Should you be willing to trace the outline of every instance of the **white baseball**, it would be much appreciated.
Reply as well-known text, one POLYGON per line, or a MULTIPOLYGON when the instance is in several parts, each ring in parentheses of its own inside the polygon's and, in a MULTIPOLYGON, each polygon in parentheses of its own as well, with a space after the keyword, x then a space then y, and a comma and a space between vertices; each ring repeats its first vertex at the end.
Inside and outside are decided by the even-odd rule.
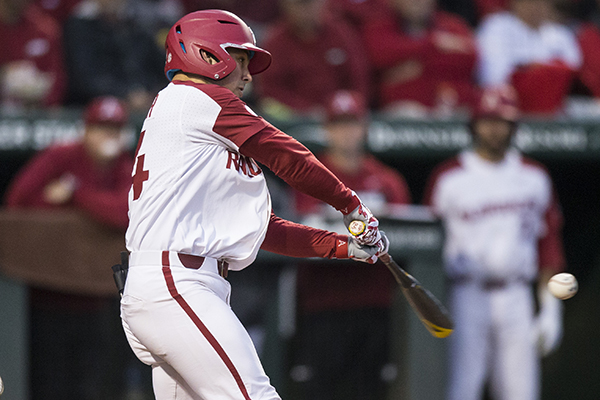
POLYGON ((0 394, 1 396, 4 390, 4 386, 1 376, 0 379, 0 394))
POLYGON ((568 299, 572 297, 577 293, 578 289, 578 283, 576 279, 572 274, 568 273, 558 273, 550 278, 547 285, 550 292, 554 296, 559 299, 564 300, 568 299))

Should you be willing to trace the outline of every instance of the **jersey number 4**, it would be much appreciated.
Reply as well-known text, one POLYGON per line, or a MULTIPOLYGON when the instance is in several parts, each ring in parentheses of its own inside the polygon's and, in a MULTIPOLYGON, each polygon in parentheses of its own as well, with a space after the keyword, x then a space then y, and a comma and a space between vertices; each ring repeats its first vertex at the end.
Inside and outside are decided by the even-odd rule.
POLYGON ((135 173, 133 176, 133 200, 137 200, 140 196, 143 188, 143 182, 149 179, 149 171, 144 169, 144 164, 145 154, 138 155, 141 145, 143 139, 146 131, 142 131, 139 139, 135 154, 136 158, 136 166, 135 173))

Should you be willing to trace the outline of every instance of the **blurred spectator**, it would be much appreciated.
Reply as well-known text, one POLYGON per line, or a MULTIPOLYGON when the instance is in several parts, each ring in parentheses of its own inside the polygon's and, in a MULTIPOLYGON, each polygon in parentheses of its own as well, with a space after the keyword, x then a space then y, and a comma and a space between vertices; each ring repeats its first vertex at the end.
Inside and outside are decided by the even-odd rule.
MULTIPOLYGON (((125 232, 128 222, 127 194, 130 187, 133 158, 125 150, 121 131, 129 119, 124 105, 115 98, 106 97, 95 100, 87 107, 85 118, 85 130, 81 142, 51 147, 36 155, 15 177, 6 194, 6 206, 13 209, 79 209, 105 227, 125 232)), ((61 399, 66 400, 89 400, 114 398, 114 393, 110 393, 107 381, 117 366, 110 365, 111 346, 118 344, 109 330, 111 314, 115 312, 111 298, 60 292, 42 287, 31 287, 29 292, 31 309, 31 391, 33 400, 61 399)))
POLYGON ((554 9, 557 21, 565 24, 571 28, 575 34, 581 49, 582 57, 582 64, 577 76, 576 84, 572 94, 589 96, 600 98, 600 0, 594 0, 598 3, 596 9, 592 8, 588 5, 584 6, 569 0, 553 0, 554 9), (585 10, 586 13, 581 19, 578 10, 585 10))
POLYGON ((127 0, 125 8, 127 19, 133 21, 145 31, 147 35, 152 36, 156 44, 162 52, 164 50, 165 41, 169 29, 175 22, 185 14, 184 9, 184 5, 182 0, 127 0))
POLYGON ((257 42, 261 43, 263 32, 267 26, 275 21, 280 15, 280 9, 278 5, 278 0, 182 0, 184 8, 184 13, 205 9, 220 9, 232 12, 248 22, 257 37, 257 42))
POLYGON ((449 306, 455 322, 455 330, 450 338, 449 357, 449 385, 448 400, 471 400, 482 399, 487 384, 492 399, 540 399, 540 358, 556 349, 562 338, 562 302, 550 294, 546 285, 549 278, 566 267, 561 239, 562 217, 551 179, 545 167, 525 157, 510 145, 517 126, 516 92, 508 87, 485 90, 469 126, 473 137, 473 147, 437 167, 430 177, 424 200, 442 220, 445 228, 444 263, 449 285, 449 306))
POLYGON ((590 22, 583 23, 577 27, 576 31, 577 39, 582 51, 583 61, 579 74, 579 79, 586 89, 587 88, 593 97, 600 98, 600 17, 596 23, 590 22))
POLYGON ((7 111, 28 108, 39 108, 61 105, 66 89, 66 76, 65 72, 60 27, 53 18, 46 14, 30 0, 0 0, 0 69, 0 95, 2 109, 7 111))
POLYGON ((475 27, 478 23, 480 18, 477 7, 477 3, 482 0, 438 0, 438 4, 441 9, 451 13, 457 14, 461 16, 471 27, 475 27))
POLYGON ((269 69, 255 79, 261 107, 268 117, 287 118, 296 115, 313 116, 323 116, 327 96, 339 89, 355 90, 368 97, 369 83, 368 61, 360 44, 360 39, 350 26, 332 16, 327 7, 327 0, 279 0, 284 15, 265 36, 264 47, 273 54, 273 62, 269 69))
POLYGON ((509 9, 510 1, 512 0, 474 0, 476 7, 478 17, 479 21, 484 19, 488 16, 495 13, 505 11, 509 9))
POLYGON ((430 114, 448 116, 460 110, 469 110, 476 96, 477 89, 474 79, 476 59, 476 45, 472 30, 466 22, 458 16, 437 10, 436 0, 389 0, 389 6, 381 16, 366 27, 364 33, 368 56, 376 68, 378 81, 377 96, 380 102, 377 108, 393 116, 397 115, 422 116, 430 114))
POLYGON ((480 56, 479 77, 482 86, 487 87, 505 84, 512 84, 518 92, 520 108, 525 114, 553 114, 561 111, 563 102, 570 90, 576 74, 581 65, 581 52, 575 36, 566 26, 552 21, 550 0, 510 0, 510 11, 502 12, 491 15, 482 22, 478 30, 478 40, 480 56))
POLYGON ((362 31, 363 26, 372 19, 378 17, 383 6, 384 8, 387 0, 330 0, 330 8, 334 15, 338 15, 351 25, 358 32, 362 31))
MULTIPOLYGON (((383 367, 390 362, 389 334, 390 330, 390 311, 393 295, 397 287, 391 274, 382 264, 368 265, 351 261, 334 265, 327 265, 304 262, 299 265, 297 280, 299 330, 297 334, 297 345, 291 372, 292 378, 297 381, 304 399, 317 400, 379 400, 385 398, 385 383, 382 379, 383 367)), ((375 215, 385 214, 389 205, 410 204, 411 198, 405 178, 366 152, 365 141, 368 128, 368 116, 364 98, 358 92, 340 91, 335 93, 328 103, 327 119, 324 128, 329 147, 318 157, 341 181, 353 187, 375 215)), ((331 214, 327 205, 295 191, 296 209, 304 222, 315 227, 322 226, 324 217, 331 214)), ((347 232, 341 224, 337 232, 347 232)))
POLYGON ((126 100, 131 112, 146 112, 150 105, 157 91, 163 88, 167 82, 163 72, 164 64, 164 49, 157 46, 154 37, 148 34, 134 22, 125 17, 126 2, 119 0, 84 0, 78 6, 74 13, 65 23, 64 31, 66 56, 69 78, 69 102, 73 104, 84 105, 97 96, 110 95, 126 100))
POLYGON ((34 3, 38 5, 42 9, 51 16, 62 26, 66 20, 71 14, 73 10, 82 0, 34 0, 34 3))

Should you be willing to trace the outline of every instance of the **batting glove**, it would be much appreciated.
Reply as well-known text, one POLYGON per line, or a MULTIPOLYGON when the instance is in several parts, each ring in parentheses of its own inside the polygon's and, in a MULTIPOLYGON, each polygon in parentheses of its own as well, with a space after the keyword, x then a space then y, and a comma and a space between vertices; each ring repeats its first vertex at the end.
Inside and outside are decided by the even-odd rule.
POLYGON ((374 245, 382 239, 378 228, 379 222, 368 208, 358 197, 355 192, 352 192, 354 197, 358 199, 360 203, 354 210, 343 216, 344 223, 347 229, 349 229, 352 222, 356 220, 364 222, 364 230, 358 234, 354 234, 354 237, 359 244, 366 245, 374 245))
POLYGON ((540 302, 540 309, 534 321, 534 339, 537 343, 539 353, 543 356, 547 356, 559 347, 563 333, 563 325, 562 321, 563 315, 563 305, 561 301, 553 296, 548 290, 543 289, 539 296, 540 302))
POLYGON ((347 236, 345 241, 342 239, 338 239, 338 244, 336 254, 336 258, 342 259, 347 258, 371 264, 374 264, 377 260, 379 255, 382 254, 387 253, 389 246, 389 241, 385 235, 384 231, 380 232, 381 239, 374 245, 365 245, 361 244, 352 236, 347 236))

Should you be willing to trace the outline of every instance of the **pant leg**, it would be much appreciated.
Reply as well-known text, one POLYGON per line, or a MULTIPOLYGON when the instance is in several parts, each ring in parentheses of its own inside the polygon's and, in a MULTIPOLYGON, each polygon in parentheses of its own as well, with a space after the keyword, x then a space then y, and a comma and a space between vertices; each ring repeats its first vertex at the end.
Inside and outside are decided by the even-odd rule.
POLYGON ((204 400, 203 398, 195 394, 193 391, 181 376, 177 373, 175 369, 165 362, 158 362, 152 366, 152 372, 153 388, 157 399, 166 400, 204 400))
MULTIPOLYGON (((209 400, 249 400, 276 400, 280 399, 263 370, 256 351, 248 334, 227 303, 229 288, 227 282, 217 275, 205 276, 200 272, 179 268, 170 268, 170 282, 165 280, 164 269, 135 267, 129 270, 128 287, 122 302, 122 313, 124 324, 129 330, 128 339, 139 358, 154 367, 164 361, 171 366, 196 395, 209 400)), ((172 392, 156 394, 158 400, 169 399, 172 392)))
POLYGON ((495 294, 492 313, 495 319, 494 330, 496 334, 496 350, 492 368, 491 383, 491 390, 496 400, 539 400, 540 384, 540 360, 531 333, 533 329, 534 303, 532 290, 527 284, 514 284, 508 288, 495 294))
POLYGON ((449 339, 449 359, 448 400, 480 400, 483 394, 486 379, 488 372, 488 362, 490 354, 490 332, 489 299, 488 294, 475 284, 452 285, 449 294, 449 303, 455 326, 454 332, 449 339))

